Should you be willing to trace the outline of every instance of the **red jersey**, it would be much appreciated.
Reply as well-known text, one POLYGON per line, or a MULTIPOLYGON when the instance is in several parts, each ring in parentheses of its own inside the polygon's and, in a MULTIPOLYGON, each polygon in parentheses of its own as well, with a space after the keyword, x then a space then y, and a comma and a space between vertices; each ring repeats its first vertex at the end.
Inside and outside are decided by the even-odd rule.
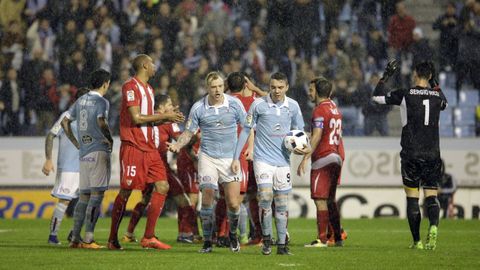
MULTIPOLYGON (((237 93, 232 93, 231 95, 239 99, 242 103, 246 112, 248 113, 249 110, 252 103, 255 101, 256 97, 256 93, 254 92, 253 91, 251 96, 246 96, 246 97, 241 95, 240 92, 235 92, 237 93)), ((242 152, 246 151, 248 144, 245 144, 242 150, 242 152)), ((238 135, 240 134, 242 129, 240 125, 239 124, 238 131, 238 135)))
POLYGON ((122 143, 130 144, 145 152, 157 151, 157 150, 154 140, 153 124, 149 124, 135 125, 131 118, 128 108, 134 106, 140 106, 140 113, 144 115, 154 115, 154 93, 152 87, 148 84, 143 84, 139 79, 132 77, 123 84, 122 89, 122 100, 120 112, 120 136, 122 143))
POLYGON ((240 94, 240 92, 236 92, 238 93, 232 93, 231 96, 233 96, 237 98, 241 101, 243 105, 245 110, 248 112, 252 103, 255 101, 256 96, 257 95, 253 92, 251 96, 249 96, 245 97, 240 94))
POLYGON ((171 138, 175 138, 181 134, 179 126, 175 123, 169 123, 165 124, 162 124, 157 126, 158 132, 155 132, 155 144, 158 145, 158 150, 162 159, 162 161, 166 163, 167 161, 167 156, 168 148, 167 143, 171 138))
POLYGON ((322 129, 322 135, 319 143, 312 155, 312 162, 313 162, 332 153, 338 153, 342 159, 344 159, 344 152, 342 136, 342 115, 340 111, 332 100, 328 99, 328 100, 323 101, 318 105, 315 108, 312 115, 312 129, 317 128, 322 129))

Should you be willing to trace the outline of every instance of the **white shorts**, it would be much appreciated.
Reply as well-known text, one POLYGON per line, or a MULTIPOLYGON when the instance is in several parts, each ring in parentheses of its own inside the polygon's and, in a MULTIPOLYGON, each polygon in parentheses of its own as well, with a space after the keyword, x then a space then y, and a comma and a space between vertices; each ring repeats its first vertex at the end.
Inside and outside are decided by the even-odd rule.
POLYGON ((56 179, 55 184, 51 192, 51 195, 56 198, 61 199, 67 200, 71 201, 73 199, 78 198, 79 186, 79 172, 61 172, 61 170, 57 170, 56 179))
POLYGON ((273 187, 273 190, 278 193, 286 193, 290 192, 292 188, 291 175, 290 167, 288 166, 283 167, 273 166, 261 161, 254 161, 253 163, 255 176, 258 188, 267 187, 273 187))
POLYGON ((110 153, 102 151, 95 151, 97 152, 92 152, 80 158, 80 186, 79 184, 80 193, 94 191, 104 191, 108 189, 111 174, 111 170, 110 153))
POLYGON ((207 188, 218 189, 218 184, 233 182, 241 182, 241 172, 236 174, 232 172, 231 168, 232 158, 222 158, 220 159, 211 157, 206 154, 200 152, 198 156, 198 174, 199 186, 200 190, 207 188))

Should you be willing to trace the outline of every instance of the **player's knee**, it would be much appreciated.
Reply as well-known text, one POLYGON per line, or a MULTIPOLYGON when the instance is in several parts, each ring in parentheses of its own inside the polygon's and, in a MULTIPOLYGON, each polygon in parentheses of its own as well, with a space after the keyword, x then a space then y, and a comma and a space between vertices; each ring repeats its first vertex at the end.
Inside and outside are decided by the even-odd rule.
POLYGON ((266 208, 270 208, 272 203, 273 197, 273 193, 272 191, 260 190, 257 194, 258 199, 260 207, 265 209, 266 208))
POLYGON ((315 201, 315 205, 316 203, 317 210, 322 211, 328 210, 328 208, 332 206, 334 202, 334 200, 320 199, 316 200, 315 201))
POLYGON ((435 206, 439 207, 440 204, 438 200, 437 196, 429 196, 425 198, 425 204, 427 207, 428 208, 435 206))
POLYGON ((278 212, 283 212, 288 211, 288 196, 286 195, 278 195, 274 197, 275 207, 275 211, 278 212))
POLYGON ((227 206, 229 210, 234 211, 235 211, 235 212, 239 210, 240 206, 240 202, 237 200, 229 200, 225 203, 227 203, 227 206))
POLYGON ((162 194, 167 194, 169 189, 169 185, 167 181, 159 181, 155 183, 155 191, 162 194))
POLYGON ((131 194, 132 190, 121 189, 119 193, 119 195, 122 199, 127 200, 128 200, 128 199, 131 194))

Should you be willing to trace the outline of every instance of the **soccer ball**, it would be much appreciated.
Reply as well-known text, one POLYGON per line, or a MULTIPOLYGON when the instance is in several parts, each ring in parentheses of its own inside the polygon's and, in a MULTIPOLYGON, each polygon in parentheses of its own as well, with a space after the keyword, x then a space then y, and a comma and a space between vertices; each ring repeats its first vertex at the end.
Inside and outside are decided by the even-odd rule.
POLYGON ((287 133, 287 134, 284 139, 284 144, 287 149, 292 152, 296 149, 300 150, 304 148, 305 146, 309 146, 309 139, 307 135, 304 131, 298 130, 292 130, 287 133))

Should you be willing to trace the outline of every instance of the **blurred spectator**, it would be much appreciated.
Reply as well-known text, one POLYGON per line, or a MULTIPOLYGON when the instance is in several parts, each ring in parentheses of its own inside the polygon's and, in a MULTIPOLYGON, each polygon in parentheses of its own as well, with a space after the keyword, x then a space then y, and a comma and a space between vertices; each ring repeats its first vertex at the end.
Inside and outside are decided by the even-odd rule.
POLYGON ((2 111, 0 122, 4 123, 0 125, 0 129, 3 125, 4 129, 2 133, 0 130, 0 134, 11 135, 20 135, 20 117, 19 119, 20 109, 23 101, 21 99, 22 94, 21 87, 17 80, 17 71, 13 68, 9 68, 6 75, 6 79, 2 83, 0 90, 0 111, 2 111))
POLYGON ((32 53, 31 58, 23 63, 22 68, 20 72, 20 79, 22 86, 22 88, 26 90, 27 96, 27 104, 31 99, 35 99, 36 95, 36 90, 41 77, 45 69, 51 65, 43 59, 43 52, 42 48, 35 48, 32 53))
POLYGON ((121 40, 121 32, 120 28, 114 21, 112 17, 106 17, 103 21, 100 27, 100 32, 106 35, 114 48, 121 46, 120 42, 121 40))
POLYGON ((147 25, 151 26, 153 23, 155 14, 157 13, 159 4, 159 0, 141 0, 140 3, 139 8, 141 12, 142 16, 142 19, 144 19, 147 25))
POLYGON ((279 65, 279 71, 285 74, 287 77, 290 85, 294 85, 297 81, 297 72, 299 71, 301 59, 300 60, 297 56, 297 51, 294 46, 290 46, 287 51, 286 55, 284 55, 280 58, 279 65))
POLYGON ((177 34, 180 30, 178 21, 171 13, 171 7, 168 2, 162 2, 159 7, 159 13, 155 21, 156 25, 161 28, 165 36, 164 38, 165 46, 168 51, 172 50, 176 41, 177 34))
POLYGON ((330 42, 327 46, 327 51, 321 55, 318 64, 317 68, 320 73, 328 79, 333 80, 346 80, 350 74, 350 61, 347 55, 340 50, 338 50, 334 42, 330 42))
POLYGON ((97 43, 95 43, 97 36, 97 30, 95 26, 94 21, 92 18, 88 18, 85 22, 83 28, 83 32, 85 35, 89 44, 93 46, 97 43))
POLYGON ((372 101, 371 99, 374 89, 378 82, 380 78, 378 74, 372 74, 368 82, 364 84, 357 88, 353 95, 353 99, 356 106, 361 108, 364 118, 364 136, 373 136, 376 129, 381 136, 389 136, 387 116, 389 111, 391 110, 391 106, 380 105, 372 101))
POLYGON ((11 21, 6 32, 0 41, 1 49, 5 63, 9 66, 11 66, 17 70, 17 72, 21 68, 23 60, 23 54, 25 41, 24 38, 24 34, 21 27, 20 23, 15 21, 11 21))
POLYGON ((70 84, 78 88, 87 86, 88 78, 90 71, 87 69, 85 56, 83 54, 81 50, 77 50, 72 53, 70 59, 66 63, 62 65, 60 72, 60 77, 62 82, 65 83, 70 84))
POLYGON ((221 44, 221 42, 219 38, 212 32, 208 32, 205 36, 204 34, 202 41, 201 39, 201 47, 200 45, 201 50, 206 58, 207 58, 209 65, 212 69, 219 70, 221 65, 220 64, 220 58, 219 51, 221 44))
POLYGON ((465 79, 470 79, 475 89, 480 89, 480 76, 477 75, 480 73, 480 2, 475 2, 472 7, 472 12, 468 13, 469 19, 465 18, 461 21, 465 22, 459 26, 456 33, 458 36, 458 53, 456 69, 457 78, 456 87, 457 91, 459 91, 464 83, 465 79))
POLYGON ((394 51, 396 53, 407 50, 413 41, 413 36, 412 34, 416 24, 415 19, 408 14, 404 3, 401 1, 396 4, 396 14, 391 17, 388 27, 388 39, 389 45, 394 51))
POLYGON ((48 0, 28 0, 26 6, 24 13, 26 16, 29 23, 31 23, 37 18, 36 16, 41 13, 46 11, 48 2, 48 0))
POLYGON ((249 49, 243 54, 242 59, 244 69, 247 73, 251 75, 254 80, 258 80, 262 77, 266 70, 266 61, 264 52, 257 46, 256 42, 252 41, 249 44, 249 49))
POLYGON ((326 22, 325 29, 327 36, 333 28, 337 28, 338 26, 338 17, 346 1, 347 0, 322 0, 324 9, 325 19, 325 24, 326 22))
POLYGON ((59 97, 58 98, 58 112, 63 112, 69 109, 70 105, 72 105, 74 101, 76 92, 77 92, 77 88, 74 87, 68 84, 64 84, 59 87, 58 92, 59 97))
POLYGON ((108 37, 104 34, 102 33, 97 36, 96 46, 97 60, 99 67, 106 70, 110 72, 113 61, 113 52, 111 43, 109 42, 108 37))
POLYGON ((231 12, 228 6, 221 0, 210 0, 203 6, 203 32, 208 33, 212 32, 216 35, 221 36, 225 36, 231 32, 232 27, 230 18, 231 12))
POLYGON ((356 135, 356 131, 358 127, 359 122, 359 118, 358 111, 354 105, 352 95, 355 90, 353 87, 350 87, 346 78, 341 78, 336 80, 334 85, 335 89, 332 95, 335 100, 337 104, 340 108, 342 113, 342 133, 346 136, 351 136, 356 135))
POLYGON ((295 44, 297 51, 299 55, 307 59, 311 59, 312 53, 312 40, 315 32, 318 26, 319 25, 315 22, 319 22, 318 13, 318 2, 311 0, 295 0, 293 5, 292 12, 293 25, 292 26, 293 44, 295 44))
POLYGON ((413 42, 411 45, 410 51, 412 55, 412 62, 411 66, 415 66, 420 63, 428 61, 432 61, 434 53, 432 48, 430 47, 429 42, 426 38, 423 37, 423 32, 421 28, 417 27, 413 30, 413 42))
POLYGON ((248 48, 248 42, 245 36, 244 35, 242 28, 240 26, 236 26, 233 30, 233 36, 230 37, 225 40, 222 46, 221 53, 223 63, 227 62, 233 57, 241 57, 243 54, 248 48))
POLYGON ((378 69, 382 69, 382 71, 384 67, 384 63, 388 56, 387 53, 387 44, 383 36, 382 35, 381 31, 377 30, 378 29, 373 29, 369 34, 367 40, 367 54, 368 56, 373 58, 374 63, 376 64, 378 69))
POLYGON ((24 8, 25 8, 26 0, 3 0, 1 1, 0 2, 0 27, 7 28, 10 24, 12 22, 17 22, 21 24, 23 24, 22 15, 24 8))
POLYGON ((57 90, 57 85, 53 69, 48 68, 43 71, 42 78, 40 79, 34 99, 29 101, 33 104, 29 108, 35 111, 37 119, 36 127, 37 129, 37 134, 45 134, 50 129, 54 122, 57 116, 58 110, 58 106, 59 96, 57 90))
POLYGON ((68 60, 67 59, 74 51, 76 46, 75 42, 77 33, 77 27, 76 22, 72 19, 68 19, 65 24, 62 31, 58 34, 58 38, 56 40, 56 44, 58 47, 58 58, 61 63, 68 60))
POLYGON ((361 40, 361 38, 358 33, 353 33, 351 37, 351 41, 347 48, 346 47, 346 51, 351 60, 355 59, 359 62, 363 61, 365 58, 366 54, 366 50, 361 40))
POLYGON ((41 48, 43 51, 43 59, 51 62, 54 58, 54 53, 55 35, 51 27, 50 28, 50 23, 48 19, 44 18, 39 19, 35 20, 28 30, 26 36, 27 37, 29 50, 32 51, 37 48, 41 48))
POLYGON ((455 64, 458 51, 458 39, 454 32, 458 25, 458 17, 456 14, 456 7, 454 2, 449 2, 446 8, 446 12, 442 15, 438 17, 432 27, 435 30, 439 30, 440 32, 439 49, 440 67, 442 70, 451 71, 455 64))

